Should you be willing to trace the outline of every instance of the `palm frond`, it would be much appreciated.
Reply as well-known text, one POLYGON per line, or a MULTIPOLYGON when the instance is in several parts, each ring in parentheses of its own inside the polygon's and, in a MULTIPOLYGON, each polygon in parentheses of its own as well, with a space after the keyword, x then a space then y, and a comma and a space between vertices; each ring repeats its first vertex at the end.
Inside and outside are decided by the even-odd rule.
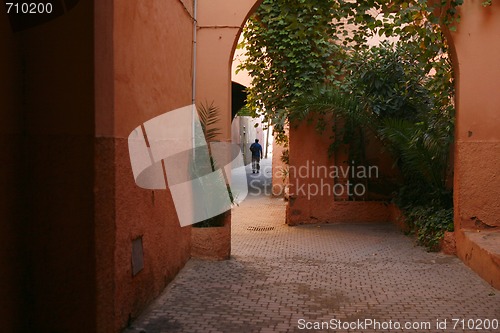
POLYGON ((213 126, 220 121, 220 114, 219 109, 212 101, 209 105, 206 101, 197 107, 198 113, 203 133, 204 133, 207 142, 214 141, 217 136, 221 134, 220 129, 213 126))
POLYGON ((366 107, 366 103, 352 94, 342 91, 337 87, 330 85, 323 85, 314 88, 310 94, 304 96, 300 99, 296 101, 292 107, 291 118, 293 119, 302 120, 307 118, 313 113, 322 115, 330 113, 342 117, 346 120, 361 126, 365 126, 375 129, 377 122, 373 113, 369 112, 366 107))
POLYGON ((442 188, 444 180, 443 174, 444 174, 447 162, 447 146, 440 145, 440 139, 433 138, 431 133, 423 131, 421 124, 415 124, 409 121, 402 119, 387 118, 383 120, 383 125, 379 130, 381 138, 389 142, 393 146, 393 151, 402 161, 401 165, 403 173, 408 177, 419 177, 435 188, 442 188))

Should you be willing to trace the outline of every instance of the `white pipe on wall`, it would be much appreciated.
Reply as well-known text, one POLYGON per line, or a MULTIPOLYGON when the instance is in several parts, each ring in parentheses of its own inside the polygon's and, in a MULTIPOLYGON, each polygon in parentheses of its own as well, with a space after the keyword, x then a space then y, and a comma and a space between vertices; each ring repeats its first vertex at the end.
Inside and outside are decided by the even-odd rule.
POLYGON ((192 91, 192 104, 195 104, 196 94, 196 75, 197 71, 196 67, 197 63, 197 4, 198 0, 193 0, 193 64, 192 91))
POLYGON ((193 150, 193 159, 195 156, 195 151, 194 149, 196 145, 196 134, 195 121, 194 121, 197 110, 196 109, 196 79, 197 67, 196 69, 197 63, 197 0, 193 0, 193 40, 192 71, 192 116, 193 122, 192 120, 193 150))

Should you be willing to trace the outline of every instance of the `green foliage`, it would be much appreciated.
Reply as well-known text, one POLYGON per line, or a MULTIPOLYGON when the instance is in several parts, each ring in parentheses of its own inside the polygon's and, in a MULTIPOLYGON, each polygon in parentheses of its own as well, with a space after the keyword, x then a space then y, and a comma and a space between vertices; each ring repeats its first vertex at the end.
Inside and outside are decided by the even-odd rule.
POLYGON ((246 61, 241 64, 239 68, 247 70, 252 78, 251 86, 247 89, 248 95, 247 100, 249 108, 255 115, 264 114, 264 122, 270 122, 274 127, 275 134, 278 141, 285 141, 284 130, 288 115, 288 107, 295 99, 308 93, 313 85, 319 82, 324 82, 327 77, 331 75, 334 67, 333 60, 333 54, 334 50, 329 40, 334 33, 332 28, 333 10, 333 0, 265 0, 248 21, 243 31, 245 42, 239 47, 246 47, 246 61))
POLYGON ((407 44, 399 43, 392 45, 386 42, 378 46, 365 50, 354 52, 350 60, 348 73, 342 83, 354 94, 357 100, 361 100, 379 118, 395 117, 415 121, 420 113, 428 111, 432 107, 430 93, 424 86, 428 79, 427 74, 415 55, 410 52, 407 44))
POLYGON ((245 105, 238 111, 237 116, 253 116, 253 114, 252 112, 247 105, 245 105))
POLYGON ((363 166, 365 140, 368 135, 377 135, 393 154, 404 178, 397 199, 400 207, 404 209, 421 234, 422 244, 432 248, 444 229, 450 229, 451 213, 451 193, 446 187, 449 150, 453 140, 454 116, 454 79, 450 61, 447 55, 448 46, 440 26, 446 26, 453 31, 460 19, 457 15, 457 8, 464 0, 436 1, 413 0, 409 1, 370 0, 362 1, 330 0, 265 0, 254 16, 250 19, 243 32, 248 59, 239 68, 248 70, 253 81, 249 90, 248 106, 254 114, 262 113, 278 134, 278 140, 285 140, 283 129, 288 121, 307 121, 311 112, 316 114, 316 127, 320 132, 331 126, 335 134, 329 150, 330 155, 343 143, 350 143, 350 159, 363 166), (392 39, 391 43, 387 42, 377 47, 369 47, 367 41, 375 35, 392 39), (417 212, 429 213, 428 220, 417 212))
POLYGON ((333 113, 353 118, 357 117, 358 123, 363 123, 371 121, 373 119, 364 118, 362 110, 366 107, 351 94, 345 92, 330 84, 315 86, 310 93, 297 100, 291 107, 290 114, 290 119, 294 121, 300 121, 307 120, 312 112, 316 115, 322 116, 333 113))
MULTIPOLYGON (((332 142, 329 148, 329 157, 333 155, 341 145, 347 143, 352 144, 356 142, 362 144, 360 138, 363 134, 365 129, 376 129, 377 127, 372 114, 367 110, 367 106, 360 100, 355 98, 353 94, 346 93, 331 84, 314 87, 311 93, 299 99, 292 105, 289 117, 291 122, 295 123, 301 121, 312 119, 308 116, 313 112, 316 116, 316 128, 319 132, 323 132, 326 128, 330 128, 334 134, 332 137, 332 142), (329 123, 326 119, 330 119, 329 123)), ((360 160, 351 155, 349 159, 355 161, 357 165, 361 165, 360 160)), ((350 153, 357 154, 361 152, 350 149, 350 153)))
MULTIPOLYGON (((239 70, 246 69, 252 78, 252 83, 248 90, 248 107, 253 115, 264 114, 264 121, 274 126, 275 134, 278 141, 286 141, 284 129, 288 120, 291 104, 310 93, 313 86, 319 83, 330 82, 341 89, 345 88, 342 78, 346 77, 346 72, 352 71, 352 52, 368 49, 367 40, 375 35, 399 38, 405 45, 404 49, 409 56, 405 61, 412 61, 422 67, 418 70, 424 73, 435 72, 436 88, 436 96, 448 96, 444 94, 454 86, 450 80, 451 71, 446 53, 447 49, 446 41, 440 29, 440 24, 447 25, 452 31, 459 18, 456 14, 456 9, 464 0, 440 1, 430 2, 421 0, 403 1, 376 0, 356 1, 334 0, 265 0, 248 21, 243 31, 244 41, 239 47, 245 47, 247 59, 240 65, 239 70)), ((382 107, 394 108, 401 107, 405 102, 405 96, 381 96, 372 96, 376 103, 384 100, 387 105, 374 103, 382 107)), ((379 82, 373 81, 375 73, 365 72, 365 78, 368 84, 376 85, 383 84, 393 89, 386 90, 388 94, 395 91, 404 91, 394 86, 405 82, 379 82)), ((405 71, 404 63, 402 68, 378 68, 379 71, 405 71)), ((376 65, 376 58, 368 64, 376 65)), ((401 58, 403 54, 392 54, 401 58)))
MULTIPOLYGON (((364 163, 365 135, 373 132, 393 155, 403 177, 396 200, 397 204, 404 212, 411 227, 417 234, 418 242, 431 250, 435 249, 445 230, 449 230, 452 222, 452 200, 451 191, 446 188, 450 148, 453 141, 453 114, 452 94, 444 98, 434 95, 438 90, 434 85, 440 81, 424 72, 424 67, 405 53, 403 45, 382 44, 369 50, 360 50, 352 54, 349 60, 350 71, 346 71, 341 88, 331 84, 315 88, 312 93, 298 100, 292 108, 291 121, 308 119, 312 111, 320 119, 334 119, 330 124, 335 135, 330 152, 342 143, 348 143, 350 158, 360 165, 364 163), (418 214, 422 212, 430 213, 428 217, 418 214)), ((449 84, 440 83, 441 87, 449 84)), ((322 131, 325 126, 318 126, 322 131)))
POLYGON ((443 0, 439 1, 415 0, 375 0, 353 1, 337 0, 336 4, 335 17, 338 22, 336 26, 337 30, 344 38, 344 45, 358 48, 365 48, 367 39, 374 34, 389 36, 397 36, 421 49, 423 53, 428 55, 439 50, 442 39, 439 32, 439 25, 445 25, 453 31, 460 18, 457 14, 457 7, 463 4, 463 0, 443 0), (352 24, 356 26, 355 30, 351 31, 352 24), (373 14, 386 14, 381 17, 373 14), (421 40, 425 43, 420 44, 421 40), (348 27, 344 22, 348 23, 348 27))
POLYGON ((284 163, 288 165, 289 163, 289 149, 285 149, 282 151, 282 155, 280 156, 280 160, 284 163))
POLYGON ((379 130, 380 137, 388 142, 392 151, 398 160, 401 170, 407 181, 414 180, 423 181, 430 189, 440 189, 445 188, 446 175, 450 145, 450 139, 451 133, 447 133, 444 137, 438 136, 432 129, 427 127, 424 122, 412 123, 406 120, 397 118, 389 118, 384 120, 382 125, 379 130))
POLYGON ((406 223, 410 226, 410 230, 416 234, 418 244, 426 247, 430 251, 438 251, 440 248, 440 243, 444 235, 444 231, 453 231, 453 208, 442 209, 431 206, 416 206, 405 211, 406 223))
POLYGON ((201 104, 197 109, 198 114, 203 133, 206 140, 208 142, 214 141, 219 134, 220 136, 220 129, 213 126, 220 121, 219 111, 218 107, 215 106, 213 101, 209 104, 206 102, 201 104))
POLYGON ((482 2, 482 6, 485 7, 491 6, 492 4, 492 0, 486 0, 482 2))
MULTIPOLYGON (((198 106, 197 110, 203 134, 203 138, 195 138, 195 140, 200 140, 204 139, 208 143, 213 142, 220 133, 220 129, 215 126, 220 121, 219 109, 213 102, 209 103, 205 102, 198 106)), ((205 175, 213 172, 216 168, 216 162, 212 156, 209 146, 207 147, 203 146, 200 148, 195 150, 192 162, 190 166, 190 171, 193 175, 194 178, 199 178, 205 175)), ((192 226, 198 228, 217 227, 223 227, 226 216, 226 212, 213 217, 194 224, 192 226)), ((202 183, 207 193, 210 188, 226 182, 223 176, 217 179, 203 180, 202 183)), ((231 202, 234 202, 232 193, 229 185, 226 185, 231 202)), ((214 198, 216 202, 218 200, 214 198)))

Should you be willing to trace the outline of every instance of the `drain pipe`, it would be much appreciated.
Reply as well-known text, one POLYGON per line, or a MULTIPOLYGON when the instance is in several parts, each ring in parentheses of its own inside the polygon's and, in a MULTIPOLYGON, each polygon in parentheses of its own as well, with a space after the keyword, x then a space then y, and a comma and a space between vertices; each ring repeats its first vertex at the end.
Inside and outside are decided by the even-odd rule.
POLYGON ((198 0, 193 0, 193 59, 192 86, 192 104, 195 104, 196 94, 196 77, 197 69, 196 71, 197 59, 197 4, 198 0))
POLYGON ((196 137, 195 118, 197 110, 196 109, 196 89, 197 67, 196 69, 197 63, 197 0, 193 0, 193 46, 192 65, 193 69, 192 70, 192 133, 193 139, 192 137, 193 149, 193 160, 195 157, 196 137))

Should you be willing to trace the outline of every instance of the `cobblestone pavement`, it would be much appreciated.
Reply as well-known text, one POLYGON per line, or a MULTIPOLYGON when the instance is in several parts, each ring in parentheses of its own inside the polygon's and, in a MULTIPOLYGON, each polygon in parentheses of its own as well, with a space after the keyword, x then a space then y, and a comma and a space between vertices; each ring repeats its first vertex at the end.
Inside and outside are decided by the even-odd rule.
MULTIPOLYGON (((232 260, 217 262, 191 260, 163 293, 126 332, 160 333, 165 332, 207 333, 274 332, 500 332, 500 328, 494 329, 500 319, 500 291, 494 289, 454 257, 437 253, 427 253, 423 248, 415 246, 413 240, 387 224, 333 225, 316 225, 289 227, 284 224, 284 200, 263 196, 252 196, 233 211, 232 260), (407 329, 406 324, 419 326, 419 329, 407 329)), ((262 173, 255 179, 254 184, 268 181, 262 173)), ((255 185, 253 195, 259 192, 255 185)))

